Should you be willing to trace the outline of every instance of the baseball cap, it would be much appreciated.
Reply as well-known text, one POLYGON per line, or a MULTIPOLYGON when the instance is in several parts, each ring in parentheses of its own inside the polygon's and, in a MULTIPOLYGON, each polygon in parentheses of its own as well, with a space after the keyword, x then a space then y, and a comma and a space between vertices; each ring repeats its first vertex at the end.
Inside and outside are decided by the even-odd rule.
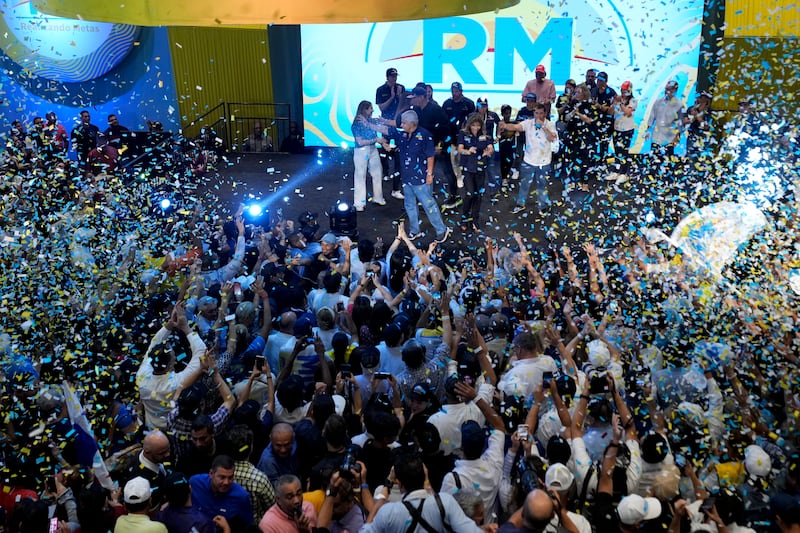
POLYGON ((484 449, 485 445, 485 435, 482 427, 475 420, 468 420, 461 425, 461 447, 465 457, 471 457, 480 456, 484 449))
POLYGON ((642 521, 651 520, 660 516, 661 512, 661 502, 656 498, 650 497, 646 498, 633 494, 624 497, 620 502, 617 508, 617 512, 621 523, 628 525, 633 525, 642 521))
POLYGON ((324 234, 321 240, 322 243, 331 244, 336 244, 337 242, 337 238, 333 233, 329 232, 325 234, 324 234))
POLYGON ((431 397, 430 391, 426 383, 422 382, 418 382, 412 389, 410 396, 411 399, 417 401, 430 401, 431 397))
POLYGON ((198 300, 198 306, 197 306, 199 310, 211 309, 216 308, 218 303, 216 299, 210 296, 204 296, 198 300))
POLYGON ((294 337, 310 337, 313 333, 313 327, 310 319, 306 316, 300 316, 296 321, 294 325, 293 332, 294 337))
POLYGON ((544 66, 541 64, 540 64, 536 66, 535 71, 537 73, 541 72, 542 73, 546 74, 546 70, 544 66))
POLYGON ((397 75, 398 73, 397 69, 395 68, 388 68, 386 71, 386 77, 388 77, 392 75, 397 75))
POLYGON ((574 481, 574 474, 563 464, 557 463, 551 465, 547 470, 545 476, 545 484, 547 489, 551 489, 559 491, 564 491, 569 489, 572 485, 574 481))
POLYGON ((451 84, 451 89, 455 89, 462 90, 462 85, 461 83, 456 81, 451 84))
POLYGON ((766 477, 769 473, 772 467, 771 459, 764 449, 757 445, 750 445, 745 450, 745 470, 751 475, 757 477, 766 477))
POLYGON ((423 86, 417 85, 411 92, 408 96, 408 98, 412 98, 418 96, 425 96, 427 95, 427 91, 425 87, 423 86))
POLYGON ((126 483, 123 494, 125 503, 134 504, 144 502, 150 499, 151 495, 151 489, 149 481, 141 476, 137 476, 126 483))
POLYGON ((630 91, 632 88, 632 82, 628 80, 625 80, 621 85, 621 90, 626 91, 630 91))
POLYGON ((666 88, 678 89, 678 82, 674 80, 669 80, 666 85, 666 88))
POLYGON ((525 97, 527 99, 525 100, 531 99, 535 101, 537 100, 537 98, 536 94, 532 93, 527 93, 525 97))
POLYGON ((596 78, 597 80, 608 81, 608 74, 605 72, 602 71, 598 73, 596 78))

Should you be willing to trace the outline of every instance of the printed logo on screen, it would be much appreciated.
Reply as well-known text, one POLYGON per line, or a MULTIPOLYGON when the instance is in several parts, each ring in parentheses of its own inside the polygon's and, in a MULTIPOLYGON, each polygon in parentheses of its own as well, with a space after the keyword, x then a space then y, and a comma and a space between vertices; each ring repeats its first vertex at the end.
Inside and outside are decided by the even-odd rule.
POLYGON ((132 49, 140 29, 136 26, 67 19, 37 12, 30 0, 2 0, 3 15, 0 19, 0 46, 5 54, 20 66, 29 75, 65 82, 82 82, 102 76, 118 65, 132 49))

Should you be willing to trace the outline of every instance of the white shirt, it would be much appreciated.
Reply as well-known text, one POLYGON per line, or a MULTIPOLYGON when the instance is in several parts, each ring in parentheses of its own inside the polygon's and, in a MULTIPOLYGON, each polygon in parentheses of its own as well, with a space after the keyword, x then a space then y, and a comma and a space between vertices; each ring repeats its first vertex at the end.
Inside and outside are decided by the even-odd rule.
POLYGON ((406 367, 401 354, 402 350, 402 346, 390 347, 389 348, 383 340, 377 347, 380 353, 380 371, 384 372, 388 372, 395 376, 399 375, 406 367))
POLYGON ((169 337, 173 333, 166 328, 162 327, 153 338, 144 359, 137 372, 136 381, 142 404, 145 410, 146 424, 150 429, 156 428, 165 430, 167 426, 167 416, 174 406, 174 394, 177 388, 182 385, 186 378, 200 368, 201 363, 200 359, 204 355, 206 347, 197 333, 191 332, 187 337, 192 353, 191 359, 182 372, 177 373, 173 371, 159 375, 154 375, 150 353, 152 348, 169 337))
POLYGON ((540 355, 536 357, 518 360, 513 363, 511 368, 502 376, 498 384, 498 389, 507 395, 529 396, 537 386, 541 385, 542 381, 542 375, 544 371, 557 372, 557 365, 552 357, 544 355, 540 355))
MULTIPOLYGON (((480 409, 473 401, 469 403, 447 404, 442 406, 442 410, 434 414, 429 418, 429 422, 435 426, 439 432, 441 440, 440 448, 446 455, 461 449, 461 425, 468 420, 473 420, 482 426, 485 422, 485 418, 480 409)), ((485 384, 480 387, 478 392, 479 396, 489 403, 492 398, 494 389, 491 385, 485 384)))
POLYGON ((526 119, 521 123, 526 136, 525 139, 524 160, 526 164, 537 166, 549 165, 552 161, 553 146, 547 137, 546 130, 555 136, 557 143, 558 135, 555 126, 551 121, 545 120, 543 124, 537 125, 535 119, 526 119))
MULTIPOLYGON (((485 512, 487 517, 496 511, 499 484, 502 473, 504 454, 505 436, 504 432, 493 430, 489 438, 488 445, 480 458, 472 460, 456 460, 454 471, 458 474, 462 488, 471 488, 478 492, 483 500, 485 512)), ((452 472, 445 475, 440 492, 453 494, 459 489, 452 472)))

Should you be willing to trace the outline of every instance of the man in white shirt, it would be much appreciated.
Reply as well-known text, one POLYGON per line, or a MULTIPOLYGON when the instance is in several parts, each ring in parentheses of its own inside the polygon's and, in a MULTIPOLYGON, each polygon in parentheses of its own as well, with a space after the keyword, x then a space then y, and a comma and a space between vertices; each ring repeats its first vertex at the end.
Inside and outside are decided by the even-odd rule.
POLYGON ((503 421, 486 400, 480 396, 474 388, 464 383, 456 383, 456 390, 463 398, 474 402, 493 429, 487 446, 483 427, 475 421, 466 421, 461 428, 461 445, 464 459, 456 461, 454 470, 444 476, 441 492, 452 493, 463 487, 473 488, 479 493, 484 504, 485 516, 496 516, 498 490, 503 468, 505 433, 503 421))
POLYGON ((173 400, 181 390, 195 381, 202 374, 201 361, 207 348, 197 333, 190 330, 185 312, 185 304, 181 302, 175 305, 171 317, 157 333, 152 340, 144 359, 136 375, 136 382, 145 412, 145 423, 149 429, 158 429, 165 430, 167 426, 167 416, 173 407, 173 400), (174 372, 175 356, 173 348, 167 341, 176 328, 185 334, 191 349, 191 359, 181 372, 174 372))
MULTIPOLYGON (((462 396, 457 390, 465 384, 456 376, 451 376, 445 382, 445 389, 447 401, 440 411, 429 418, 429 422, 436 427, 441 438, 441 444, 440 448, 446 455, 461 449, 461 428, 464 423, 471 420, 483 425, 486 419, 476 400, 462 396)), ((494 387, 488 384, 483 384, 475 395, 488 403, 492 401, 494 387)))
POLYGON ((520 171, 521 180, 519 194, 512 212, 516 214, 524 210, 529 192, 534 181, 536 181, 539 211, 544 211, 551 205, 547 192, 547 182, 552 176, 552 155, 554 148, 554 143, 558 143, 558 135, 555 125, 547 119, 544 105, 536 104, 533 117, 516 124, 500 123, 500 131, 508 130, 524 132, 526 141, 523 160, 520 171))
POLYGON ((543 372, 557 372, 557 365, 552 357, 544 355, 544 343, 541 330, 534 332, 523 331, 516 335, 513 342, 513 346, 517 359, 501 378, 498 384, 498 389, 507 395, 512 395, 528 397, 537 386, 541 386, 543 372))

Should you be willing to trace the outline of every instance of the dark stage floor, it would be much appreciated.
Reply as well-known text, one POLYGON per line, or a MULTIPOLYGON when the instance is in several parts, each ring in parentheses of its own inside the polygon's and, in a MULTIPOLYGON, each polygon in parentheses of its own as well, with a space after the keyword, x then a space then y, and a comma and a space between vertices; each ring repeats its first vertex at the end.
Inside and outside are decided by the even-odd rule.
MULTIPOLYGON (((584 242, 592 241, 600 248, 611 248, 625 235, 630 235, 634 229, 646 225, 646 216, 654 210, 657 217, 663 208, 656 184, 645 185, 635 176, 622 185, 600 180, 588 180, 588 192, 575 190, 563 196, 564 184, 555 178, 549 188, 549 195, 554 204, 547 213, 536 213, 534 196, 528 200, 529 209, 516 215, 511 213, 515 191, 503 195, 496 177, 489 178, 482 206, 481 234, 463 233, 459 228, 461 208, 444 213, 445 222, 453 228, 453 234, 447 243, 448 248, 480 248, 486 236, 497 238, 501 245, 514 243, 511 234, 517 230, 532 247, 543 249, 550 245, 569 245, 576 253, 584 242)), ((284 218, 296 220, 299 214, 307 210, 319 213, 321 227, 328 228, 327 212, 338 199, 353 203, 352 150, 324 148, 304 155, 270 154, 249 154, 239 158, 233 166, 223 170, 224 179, 216 192, 221 199, 234 204, 254 196, 268 199, 268 207, 274 215, 280 210, 284 218)), ((391 182, 383 181, 387 206, 373 205, 369 200, 365 211, 357 214, 360 237, 374 238, 381 235, 388 243, 396 233, 396 223, 403 215, 403 201, 390 197, 391 182)), ((427 245, 432 239, 434 233, 421 210, 421 227, 428 235, 420 241, 427 245)), ((651 219, 651 224, 669 233, 674 223, 651 219)), ((440 203, 444 196, 441 181, 435 183, 436 196, 440 203)), ((682 195, 687 204, 691 202, 691 190, 682 195)), ((368 198, 371 198, 371 185, 368 177, 368 198)))

